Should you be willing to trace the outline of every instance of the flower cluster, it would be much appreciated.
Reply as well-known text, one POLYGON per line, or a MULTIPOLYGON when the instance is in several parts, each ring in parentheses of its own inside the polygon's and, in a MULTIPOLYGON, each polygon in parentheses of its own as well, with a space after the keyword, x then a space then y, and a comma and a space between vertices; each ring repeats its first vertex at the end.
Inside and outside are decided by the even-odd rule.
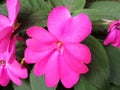
MULTIPOLYGON (((47 25, 48 30, 45 29, 39 26, 33 26, 29 28, 26 32, 29 37, 26 41, 26 45, 27 47, 24 54, 24 59, 26 63, 31 64, 35 64, 34 67, 34 74, 37 76, 45 75, 45 80, 48 87, 53 87, 57 85, 60 80, 66 88, 70 88, 77 83, 81 74, 86 74, 89 70, 87 66, 91 61, 91 59, 92 59, 90 50, 87 46, 82 43, 91 33, 92 29, 92 24, 88 16, 84 13, 79 14, 75 16, 71 16, 70 12, 67 7, 63 6, 58 6, 52 10, 48 16, 47 25)), ((14 33, 19 26, 20 25, 17 21, 17 17, 20 9, 20 1, 18 0, 6 0, 6 2, 8 13, 8 17, 4 16, 5 15, 0 15, 0 68, 0 85, 5 86, 7 86, 11 79, 15 84, 20 85, 21 85, 21 81, 20 78, 25 79, 23 78, 27 78, 28 74, 27 70, 24 66, 23 68, 16 59, 16 49, 17 35, 15 34, 14 33)), ((116 21, 115 21, 110 24, 110 28, 108 30, 109 33, 107 37, 104 42, 105 45, 111 44, 116 47, 120 48, 120 20, 116 21)))
POLYGON ((21 67, 21 65, 17 62, 15 53, 16 39, 17 36, 12 34, 14 33, 14 32, 18 26, 17 21, 17 16, 20 8, 20 4, 19 0, 7 0, 6 3, 7 1, 8 17, 1 15, 0 16, 0 35, 1 33, 0 38, 0 85, 4 86, 8 85, 11 79, 15 84, 20 85, 21 85, 20 77, 21 78, 27 78, 28 74, 27 76, 28 72, 27 74, 27 69, 23 67, 21 67))

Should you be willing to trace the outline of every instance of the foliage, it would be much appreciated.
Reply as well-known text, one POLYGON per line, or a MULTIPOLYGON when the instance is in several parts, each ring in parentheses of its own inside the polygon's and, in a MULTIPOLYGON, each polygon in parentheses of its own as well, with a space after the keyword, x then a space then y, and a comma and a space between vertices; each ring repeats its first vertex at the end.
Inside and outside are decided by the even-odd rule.
MULTIPOLYGON (((92 20, 93 26, 92 34, 82 43, 86 44, 90 49, 92 54, 92 62, 88 65, 89 69, 89 72, 85 75, 81 75, 79 81, 73 88, 69 89, 64 88, 63 90, 120 90, 120 63, 120 49, 114 47, 110 45, 106 46, 103 45, 103 41, 105 38, 107 34, 108 23, 103 19, 112 20, 120 19, 120 4, 119 0, 116 1, 112 0, 106 0, 102 1, 96 0, 92 0, 90 3, 90 0, 20 0, 21 4, 21 9, 18 18, 18 22, 22 24, 20 26, 17 30, 16 33, 17 33, 25 39, 28 37, 25 33, 27 28, 34 25, 42 26, 42 27, 46 28, 47 17, 50 11, 55 7, 59 5, 63 5, 68 7, 71 11, 71 13, 73 16, 83 12, 87 14, 90 18, 92 20)), ((33 65, 29 65, 25 64, 29 71, 29 78, 22 80, 23 82, 22 86, 17 86, 12 83, 11 83, 6 87, 4 87, 0 86, 0 90, 61 90, 61 87, 62 86, 57 85, 59 86, 52 88, 47 87, 44 81, 45 81, 43 76, 41 77, 35 77, 33 74, 33 65)), ((23 42, 18 42, 17 45, 17 57, 19 61, 23 58, 23 54, 26 46, 25 45, 25 41, 23 42)), ((5 1, 3 0, 4 1, 0 1, 0 14, 8 15, 7 14, 7 9, 6 11, 5 1)))

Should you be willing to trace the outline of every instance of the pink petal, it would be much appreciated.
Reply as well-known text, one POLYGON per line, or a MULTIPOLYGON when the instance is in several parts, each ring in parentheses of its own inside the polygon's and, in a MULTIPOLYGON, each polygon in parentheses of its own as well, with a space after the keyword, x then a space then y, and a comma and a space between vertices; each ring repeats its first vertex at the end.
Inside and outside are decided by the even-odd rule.
POLYGON ((111 43, 112 45, 119 48, 120 46, 120 31, 116 30, 116 33, 115 38, 111 43))
POLYGON ((64 44, 65 49, 64 52, 67 56, 67 53, 69 58, 71 56, 76 59, 77 62, 81 62, 87 64, 89 64, 91 61, 91 53, 89 48, 83 44, 75 43, 68 43, 64 44), (70 56, 69 57, 69 55, 70 55, 70 56))
POLYGON ((46 30, 43 28, 39 26, 32 26, 34 27, 30 27, 27 31, 27 35, 32 38, 38 40, 45 41, 45 42, 49 40, 49 41, 53 41, 57 39, 56 38, 46 30))
POLYGON ((83 14, 80 14, 72 18, 70 18, 70 19, 64 30, 64 32, 63 32, 60 40, 66 42, 79 42, 83 41, 86 37, 89 37, 87 36, 91 33, 92 27, 92 26, 91 22, 89 18, 86 14, 82 13, 83 14))
POLYGON ((9 40, 10 42, 10 37, 12 33, 13 28, 11 27, 8 27, 4 28, 4 29, 0 31, 1 35, 0 36, 0 52, 2 52, 6 50, 8 46, 9 40))
MULTIPOLYGON (((47 60, 44 60, 45 59, 41 60, 37 63, 35 64, 34 69, 34 73, 36 76, 40 76, 44 74, 44 68, 45 70, 47 60)), ((48 57, 44 58, 46 59, 48 57)))
POLYGON ((15 35, 11 38, 10 39, 9 48, 9 52, 11 55, 17 53, 15 52, 16 50, 16 41, 17 43, 16 35, 15 35))
POLYGON ((108 35, 104 41, 104 45, 108 45, 109 44, 115 40, 116 32, 116 30, 111 30, 113 31, 110 31, 108 35))
POLYGON ((78 81, 79 79, 79 74, 76 73, 69 68, 64 59, 62 55, 61 54, 59 61, 59 69, 60 79, 62 83, 66 88, 70 88, 74 86, 78 81))
MULTIPOLYGON (((41 53, 40 53, 42 57, 41 59, 41 57, 37 59, 40 61, 37 61, 34 67, 34 74, 37 76, 42 76, 40 75, 44 74, 45 68, 47 65, 46 65, 51 55, 53 54, 54 50, 47 51, 50 53, 48 53, 44 56, 43 57, 41 53)), ((46 53, 46 52, 45 51, 45 53, 46 53)))
POLYGON ((59 75, 58 64, 58 60, 59 52, 55 51, 57 52, 54 52, 50 58, 48 60, 45 70, 45 78, 47 86, 52 87, 56 86, 58 84, 59 80, 59 75))
POLYGON ((10 25, 9 19, 5 16, 1 15, 0 16, 0 31, 4 28, 10 25))
POLYGON ((19 86, 22 84, 21 80, 8 70, 8 74, 10 78, 13 82, 19 86))
POLYGON ((11 64, 10 62, 7 66, 9 71, 13 74, 14 74, 15 77, 22 78, 27 78, 28 75, 27 70, 28 69, 24 68, 21 66, 20 65, 16 60, 13 60, 11 64), (16 71, 17 71, 17 72, 16 73, 16 71))
POLYGON ((42 28, 37 26, 34 26, 32 27, 27 30, 27 34, 33 39, 28 39, 26 42, 27 46, 33 50, 38 51, 45 51, 54 47, 56 40, 56 38, 49 33, 49 32, 42 28))
POLYGON ((57 6, 59 7, 54 8, 50 13, 48 17, 48 24, 47 22, 48 29, 50 32, 58 38, 60 38, 64 31, 64 29, 66 26, 68 21, 71 16, 69 11, 66 7, 62 6, 57 6))
POLYGON ((9 63, 13 61, 16 57, 15 54, 16 56, 16 35, 15 35, 11 38, 10 36, 7 49, 5 52, 5 56, 7 56, 5 60, 6 60, 7 63, 9 63))
POLYGON ((12 33, 13 27, 6 27, 0 31, 1 36, 0 34, 0 40, 5 38, 6 37, 10 37, 12 33))
POLYGON ((6 4, 7 3, 8 14, 11 24, 11 25, 15 25, 14 24, 16 21, 16 19, 20 9, 20 0, 7 0, 6 4))
POLYGON ((70 54, 66 52, 65 52, 64 56, 64 60, 65 60, 69 67, 70 69, 71 67, 71 71, 72 69, 75 73, 82 74, 89 72, 88 71, 88 69, 86 65, 83 65, 85 64, 81 62, 77 62, 76 60, 77 59, 72 56, 69 56, 72 54, 70 54))
POLYGON ((1 72, 2 74, 0 76, 0 85, 5 86, 3 87, 7 86, 10 81, 10 79, 8 75, 7 71, 4 67, 0 70, 3 70, 1 72))
POLYGON ((46 41, 44 41, 33 39, 27 39, 26 43, 28 48, 29 48, 34 51, 39 52, 41 52, 49 50, 53 48, 54 48, 56 43, 53 41, 49 41, 49 39, 46 39, 46 41), (47 40, 48 40, 48 41, 47 42, 47 40))
POLYGON ((25 50, 25 55, 24 53, 25 57, 26 58, 24 58, 26 63, 35 63, 40 62, 38 61, 46 57, 51 51, 51 50, 46 51, 42 52, 36 52, 28 48, 25 50))

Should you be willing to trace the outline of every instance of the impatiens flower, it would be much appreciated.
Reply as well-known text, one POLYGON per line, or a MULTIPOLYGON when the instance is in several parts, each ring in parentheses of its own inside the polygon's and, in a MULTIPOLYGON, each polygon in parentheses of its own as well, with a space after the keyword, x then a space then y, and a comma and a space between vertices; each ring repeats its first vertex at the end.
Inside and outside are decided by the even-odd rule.
POLYGON ((69 11, 66 7, 62 6, 58 6, 51 11, 48 17, 48 21, 47 25, 48 27, 48 31, 43 28, 38 26, 34 26, 30 28, 27 30, 27 34, 30 38, 26 41, 27 47, 27 48, 25 51, 25 61, 28 63, 35 63, 34 69, 34 73, 36 76, 40 76, 44 74, 47 86, 52 87, 56 86, 60 80, 62 83, 66 88, 70 88, 75 84, 76 84, 79 79, 79 75, 82 74, 84 74, 88 72, 88 67, 84 64, 89 64, 91 60, 91 54, 89 48, 83 44, 78 43, 81 42, 91 33, 91 27, 92 29, 91 22, 86 14, 83 13, 78 15, 74 17, 71 16, 69 11))
POLYGON ((1 41, 7 40, 5 41, 7 42, 3 42, 5 43, 7 44, 5 45, 7 45, 8 41, 9 38, 14 31, 19 25, 17 22, 16 18, 17 18, 18 13, 20 9, 20 4, 19 0, 6 0, 7 7, 8 13, 8 17, 5 16, 0 14, 0 35, 1 33, 0 37, 0 50, 1 52, 5 50, 6 48, 8 46, 5 46, 5 48, 1 47, 4 45, 1 45, 4 43, 1 41), (8 30, 7 28, 10 27, 12 28, 8 30), (1 37, 6 37, 4 39, 2 38, 1 37))
POLYGON ((18 13, 20 9, 20 4, 19 0, 6 0, 7 7, 8 13, 8 17, 4 16, 5 15, 0 15, 0 31, 5 27, 12 26, 14 29, 16 25, 16 19, 18 15, 18 13))
POLYGON ((21 81, 20 78, 26 78, 27 76, 27 69, 25 67, 21 67, 21 65, 16 61, 15 52, 15 47, 16 37, 15 35, 12 39, 11 41, 10 39, 8 46, 7 45, 7 50, 4 50, 6 51, 1 53, 0 51, 0 85, 4 86, 8 85, 8 84, 10 81, 11 79, 15 84, 20 85, 21 85, 21 81))
POLYGON ((120 20, 116 20, 118 21, 115 21, 111 23, 110 22, 110 26, 108 30, 108 35, 104 41, 105 46, 106 45, 110 44, 116 47, 120 48, 120 20))

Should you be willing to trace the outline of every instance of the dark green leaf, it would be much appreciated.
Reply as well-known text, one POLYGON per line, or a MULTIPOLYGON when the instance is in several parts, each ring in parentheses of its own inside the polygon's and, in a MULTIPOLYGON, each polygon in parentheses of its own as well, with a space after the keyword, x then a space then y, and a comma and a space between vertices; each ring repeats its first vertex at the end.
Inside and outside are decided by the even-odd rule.
POLYGON ((49 12, 51 8, 44 0, 28 0, 30 3, 32 7, 35 11, 37 10, 41 10, 41 9, 45 11, 49 12))
POLYGON ((54 7, 61 5, 66 6, 73 12, 73 11, 84 8, 86 1, 87 0, 49 0, 54 7))
POLYGON ((120 87, 119 86, 115 86, 113 84, 110 88, 110 90, 120 90, 120 87))
POLYGON ((24 79, 21 86, 16 86, 15 84, 13 85, 14 89, 15 90, 32 90, 31 86, 30 85, 29 81, 25 80, 24 79))
POLYGON ((32 89, 33 90, 56 90, 56 88, 48 88, 45 83, 44 77, 42 76, 38 77, 34 76, 33 72, 31 72, 30 77, 30 81, 32 89))
MULTIPOLYGON (((97 9, 99 11, 104 15, 112 16, 110 17, 112 18, 108 17, 111 19, 113 18, 118 19, 120 18, 120 10, 119 5, 120 7, 120 2, 110 1, 97 1, 92 3, 91 3, 89 7, 89 8, 93 9, 97 9)), ((103 16, 103 18, 104 18, 104 17, 103 16)))
POLYGON ((115 85, 119 85, 120 87, 120 49, 116 48, 112 46, 109 46, 105 47, 105 48, 108 55, 110 66, 110 70, 111 82, 115 84, 115 85))
POLYGON ((78 85, 74 86, 74 90, 98 90, 96 87, 91 84, 90 83, 89 81, 82 76, 81 75, 80 80, 77 84, 78 85))
POLYGON ((108 89, 109 87, 109 67, 108 58, 103 46, 101 44, 97 39, 92 36, 90 36, 83 42, 90 48, 92 55, 92 61, 89 65, 89 73, 85 75, 85 78, 93 85, 101 90, 110 90, 108 89))
POLYGON ((25 30, 31 26, 36 25, 42 26, 45 27, 46 26, 46 22, 48 14, 49 13, 51 9, 49 5, 47 5, 47 3, 43 0, 21 0, 21 8, 18 19, 19 23, 21 23, 20 27, 18 31, 25 30))
POLYGON ((0 14, 2 14, 7 15, 6 4, 4 3, 5 4, 0 4, 0 14))
POLYGON ((23 59, 24 55, 24 51, 26 47, 25 45, 25 41, 20 41, 22 42, 17 42, 16 49, 16 56, 18 60, 19 60, 23 59))

